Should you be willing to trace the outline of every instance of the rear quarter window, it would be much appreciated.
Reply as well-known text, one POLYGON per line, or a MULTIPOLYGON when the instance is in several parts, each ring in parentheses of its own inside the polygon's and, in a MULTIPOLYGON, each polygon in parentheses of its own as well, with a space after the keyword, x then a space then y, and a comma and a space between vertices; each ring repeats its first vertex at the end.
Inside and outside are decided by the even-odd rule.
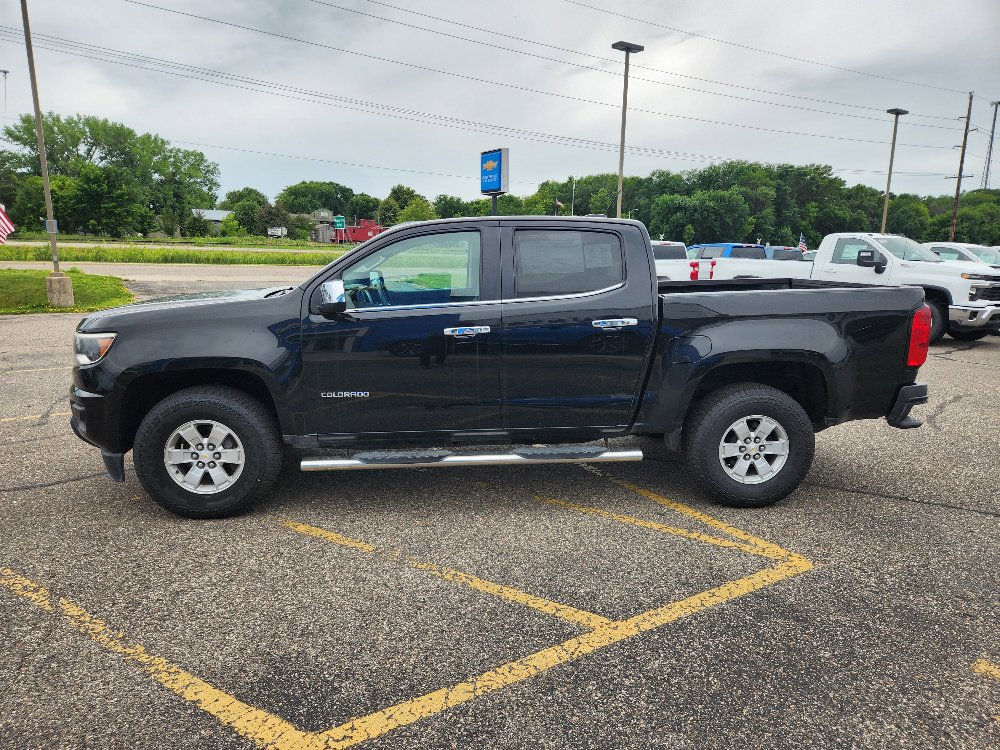
POLYGON ((604 232, 561 230, 517 230, 514 236, 515 258, 515 296, 519 298, 564 295, 590 292, 616 286, 624 282, 624 265, 621 241, 617 235, 604 232))

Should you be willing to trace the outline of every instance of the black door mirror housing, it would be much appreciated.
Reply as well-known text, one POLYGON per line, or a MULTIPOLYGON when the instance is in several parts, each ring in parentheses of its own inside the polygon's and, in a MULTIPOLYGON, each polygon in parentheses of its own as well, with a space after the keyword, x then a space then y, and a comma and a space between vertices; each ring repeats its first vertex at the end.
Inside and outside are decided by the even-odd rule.
POLYGON ((322 283, 319 288, 319 301, 317 307, 319 314, 328 319, 333 319, 347 310, 347 306, 344 282, 340 279, 332 279, 322 283))
POLYGON ((886 268, 886 263, 878 251, 871 249, 863 249, 858 252, 856 260, 857 267, 873 268, 877 274, 883 273, 886 268))

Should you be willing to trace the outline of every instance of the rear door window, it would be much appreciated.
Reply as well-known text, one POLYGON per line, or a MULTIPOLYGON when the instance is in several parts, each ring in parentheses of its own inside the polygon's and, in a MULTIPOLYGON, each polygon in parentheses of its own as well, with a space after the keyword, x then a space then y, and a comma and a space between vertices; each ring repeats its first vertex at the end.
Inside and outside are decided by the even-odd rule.
POLYGON ((765 259, 766 254, 764 248, 748 247, 734 247, 731 253, 731 257, 735 258, 752 259, 765 259))
POLYGON ((615 287, 624 282, 624 265, 621 241, 617 235, 604 232, 561 230, 517 230, 514 235, 515 263, 515 296, 519 298, 552 296, 585 293, 615 287))

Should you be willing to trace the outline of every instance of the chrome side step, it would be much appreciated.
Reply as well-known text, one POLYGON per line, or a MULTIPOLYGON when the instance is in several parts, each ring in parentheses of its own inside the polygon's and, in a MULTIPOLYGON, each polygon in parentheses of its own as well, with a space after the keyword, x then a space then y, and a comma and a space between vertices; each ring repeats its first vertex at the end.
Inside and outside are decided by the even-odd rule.
POLYGON ((522 448, 507 454, 456 454, 449 451, 374 451, 358 453, 348 458, 305 458, 300 464, 301 471, 334 471, 397 468, 428 468, 441 467, 545 464, 562 463, 587 463, 641 461, 644 457, 641 450, 610 450, 595 446, 555 446, 536 448, 522 448))

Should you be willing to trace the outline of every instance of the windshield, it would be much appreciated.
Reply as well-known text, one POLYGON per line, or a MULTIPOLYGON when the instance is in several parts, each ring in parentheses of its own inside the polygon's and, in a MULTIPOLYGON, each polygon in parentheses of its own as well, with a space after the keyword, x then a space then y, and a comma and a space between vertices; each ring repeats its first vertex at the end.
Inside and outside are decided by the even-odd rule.
POLYGON ((936 254, 911 239, 904 237, 879 237, 878 241, 888 249, 893 255, 902 260, 932 262, 938 263, 943 262, 936 254))
POLYGON ((973 246, 967 246, 968 251, 972 253, 986 263, 993 265, 1000 265, 1000 248, 993 248, 982 246, 973 246))

